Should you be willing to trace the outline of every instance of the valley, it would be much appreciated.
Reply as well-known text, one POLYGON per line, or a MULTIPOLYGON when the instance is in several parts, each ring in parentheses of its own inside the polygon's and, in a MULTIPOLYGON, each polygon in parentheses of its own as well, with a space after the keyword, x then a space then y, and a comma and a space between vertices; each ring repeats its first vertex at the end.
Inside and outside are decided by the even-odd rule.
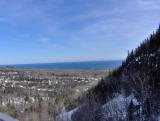
POLYGON ((0 71, 0 108, 0 112, 6 112, 13 117, 21 121, 47 121, 54 120, 58 114, 63 111, 65 107, 71 107, 75 100, 97 84, 98 82, 108 74, 109 70, 97 69, 98 70, 92 69, 55 69, 26 69, 6 68, 1 68, 0 71))

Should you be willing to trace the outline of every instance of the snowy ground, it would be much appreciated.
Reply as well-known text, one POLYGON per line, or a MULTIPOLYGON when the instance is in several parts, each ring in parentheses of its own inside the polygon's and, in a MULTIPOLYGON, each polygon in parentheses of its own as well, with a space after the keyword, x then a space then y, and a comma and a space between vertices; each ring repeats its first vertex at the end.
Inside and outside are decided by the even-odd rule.
POLYGON ((79 109, 77 108, 74 109, 68 112, 64 111, 66 110, 64 109, 61 114, 57 116, 57 120, 60 121, 72 121, 72 115, 79 109))
MULTIPOLYGON (((134 105, 139 105, 139 103, 134 96, 135 95, 131 95, 127 97, 125 97, 125 96, 121 94, 118 94, 114 97, 116 98, 114 98, 106 103, 107 104, 102 105, 102 110, 104 111, 103 113, 104 119, 108 119, 106 118, 113 116, 115 117, 115 121, 121 117, 121 119, 125 119, 127 114, 126 115, 127 111, 127 108, 129 104, 131 101, 131 99, 134 105)), ((57 120, 60 121, 72 121, 72 115, 79 109, 77 108, 76 108, 72 110, 67 112, 65 109, 63 110, 61 114, 57 116, 57 120)))
POLYGON ((135 98, 133 94, 127 97, 126 97, 122 94, 116 94, 118 95, 104 105, 103 104, 102 108, 104 112, 103 113, 104 119, 107 119, 109 117, 114 117, 113 120, 115 121, 119 119, 123 120, 126 119, 127 113, 127 109, 132 99, 132 101, 134 105, 139 105, 139 103, 136 98, 135 98))
POLYGON ((6 114, 2 113, 0 113, 0 121, 19 121, 15 119, 6 114))

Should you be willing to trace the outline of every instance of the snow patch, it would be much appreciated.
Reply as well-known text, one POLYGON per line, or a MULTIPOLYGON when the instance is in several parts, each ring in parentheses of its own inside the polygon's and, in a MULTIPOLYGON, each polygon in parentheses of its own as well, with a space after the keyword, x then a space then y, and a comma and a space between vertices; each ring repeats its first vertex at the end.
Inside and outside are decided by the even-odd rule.
POLYGON ((72 121, 72 115, 79 109, 77 108, 76 108, 72 110, 71 110, 68 112, 66 112, 65 108, 64 108, 61 114, 57 116, 56 120, 57 119, 59 121, 72 121))
POLYGON ((6 114, 2 113, 0 113, 0 121, 18 121, 18 120, 13 118, 6 114))
POLYGON ((127 109, 132 99, 133 104, 135 105, 139 105, 139 103, 135 97, 133 96, 135 95, 131 95, 127 97, 123 96, 125 95, 119 94, 118 96, 116 93, 116 97, 109 101, 105 104, 102 106, 102 110, 104 110, 103 114, 104 118, 105 119, 109 119, 107 118, 112 117, 116 119, 114 120, 119 119, 125 120, 124 119, 126 118, 127 114, 127 109))

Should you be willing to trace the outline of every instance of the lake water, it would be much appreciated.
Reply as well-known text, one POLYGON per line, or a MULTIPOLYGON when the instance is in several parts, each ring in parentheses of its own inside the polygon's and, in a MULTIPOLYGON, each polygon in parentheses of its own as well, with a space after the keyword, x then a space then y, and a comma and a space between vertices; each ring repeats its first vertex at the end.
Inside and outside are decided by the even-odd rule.
POLYGON ((95 61, 79 62, 71 62, 55 63, 49 63, 33 64, 21 64, 11 65, 16 67, 19 68, 36 68, 41 69, 39 68, 46 69, 102 69, 113 68, 117 67, 121 65, 122 61, 118 60, 113 60, 115 61, 95 61))

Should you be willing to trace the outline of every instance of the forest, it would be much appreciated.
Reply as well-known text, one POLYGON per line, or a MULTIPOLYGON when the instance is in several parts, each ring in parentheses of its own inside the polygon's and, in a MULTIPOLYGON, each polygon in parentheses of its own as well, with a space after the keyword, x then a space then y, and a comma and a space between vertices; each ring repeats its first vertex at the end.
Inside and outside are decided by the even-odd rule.
POLYGON ((160 71, 160 27, 147 38, 136 48, 130 52, 128 52, 128 55, 125 61, 123 61, 122 65, 109 73, 109 75, 100 81, 96 86, 91 89, 79 99, 79 103, 78 108, 72 115, 71 119, 74 121, 159 121, 160 119, 160 77, 159 79, 160 71))

